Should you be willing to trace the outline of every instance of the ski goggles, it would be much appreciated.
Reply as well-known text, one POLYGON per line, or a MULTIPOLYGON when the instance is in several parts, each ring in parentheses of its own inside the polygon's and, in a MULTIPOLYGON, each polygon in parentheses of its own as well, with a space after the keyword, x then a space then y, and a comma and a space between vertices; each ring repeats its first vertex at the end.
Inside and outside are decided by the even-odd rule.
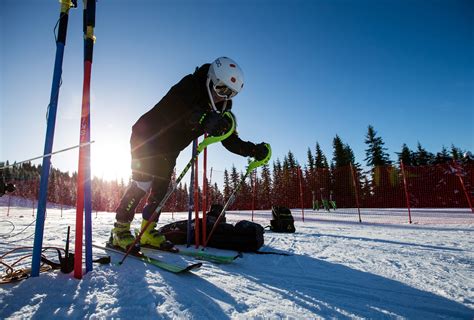
POLYGON ((213 85, 213 88, 216 94, 221 97, 229 99, 237 95, 237 92, 234 90, 228 87, 224 84, 223 83, 219 83, 215 85, 213 85))

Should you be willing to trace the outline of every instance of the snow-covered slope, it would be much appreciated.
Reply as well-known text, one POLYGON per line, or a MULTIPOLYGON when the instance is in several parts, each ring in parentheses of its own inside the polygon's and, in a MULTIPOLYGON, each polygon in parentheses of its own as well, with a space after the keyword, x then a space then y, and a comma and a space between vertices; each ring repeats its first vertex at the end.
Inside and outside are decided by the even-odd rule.
MULTIPOLYGON (((293 256, 246 254, 232 264, 221 265, 205 262, 200 270, 188 274, 176 275, 128 258, 122 266, 113 265, 97 266, 81 280, 74 279, 71 274, 49 273, 14 284, 0 286, 0 318, 28 318, 41 319, 60 318, 83 319, 113 318, 134 319, 163 318, 215 319, 236 318, 343 318, 472 319, 474 314, 474 216, 467 210, 455 210, 456 214, 463 216, 462 224, 446 224, 452 212, 435 210, 420 212, 431 217, 426 223, 410 224, 406 222, 383 224, 368 221, 360 224, 353 212, 350 220, 343 214, 306 211, 304 223, 300 217, 298 211, 294 210, 297 232, 293 234, 265 233, 265 250, 290 252, 293 256)), ((14 247, 33 244, 34 222, 31 208, 11 207, 7 218, 7 207, 0 207, 0 255, 14 247)), ((60 209, 48 209, 45 231, 44 245, 63 246, 68 224, 74 226, 75 210, 64 211, 61 218, 60 209)), ((114 213, 94 213, 94 241, 103 242, 107 239, 114 220, 114 213)), ((186 213, 163 213, 159 224, 186 218, 186 213)), ((230 222, 251 218, 249 212, 229 212, 227 217, 230 222)), ((255 216, 256 222, 267 225, 270 218, 270 212, 258 212, 255 216)), ((94 256, 105 255, 103 251, 95 249, 94 256)), ((138 228, 140 220, 138 214, 133 225, 138 228)), ((116 261, 120 256, 111 254, 116 261)))

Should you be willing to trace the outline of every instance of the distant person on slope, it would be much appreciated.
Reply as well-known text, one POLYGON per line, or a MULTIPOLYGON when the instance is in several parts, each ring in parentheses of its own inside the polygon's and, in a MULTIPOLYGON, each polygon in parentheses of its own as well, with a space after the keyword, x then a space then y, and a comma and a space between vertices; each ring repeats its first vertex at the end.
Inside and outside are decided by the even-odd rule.
MULTIPOLYGON (((132 168, 132 180, 116 210, 116 221, 112 230, 113 245, 126 249, 136 240, 129 229, 137 207, 142 198, 149 192, 147 203, 142 212, 142 228, 146 225, 167 191, 178 154, 194 140, 205 133, 214 136, 219 136, 231 129, 231 121, 224 113, 231 110, 232 100, 241 90, 244 84, 242 70, 233 60, 226 57, 220 57, 211 64, 205 64, 195 70, 193 74, 187 75, 171 88, 165 96, 149 111, 139 118, 132 128, 131 142, 132 168)), ((257 160, 263 160, 269 155, 270 147, 267 143, 256 144, 241 140, 235 130, 231 136, 221 142, 225 148, 238 155, 253 157, 257 160)), ((171 245, 155 228, 158 221, 153 221, 145 231, 140 240, 140 245, 147 245, 164 249, 168 249, 171 245)))

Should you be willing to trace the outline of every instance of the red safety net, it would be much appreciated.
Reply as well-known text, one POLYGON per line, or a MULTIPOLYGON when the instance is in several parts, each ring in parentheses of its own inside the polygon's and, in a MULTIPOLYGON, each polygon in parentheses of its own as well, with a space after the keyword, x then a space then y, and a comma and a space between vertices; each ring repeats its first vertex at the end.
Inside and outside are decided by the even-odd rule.
MULTIPOLYGON (((260 168, 242 183, 242 173, 228 174, 214 170, 208 181, 207 208, 214 203, 224 203, 239 183, 243 184, 234 202, 229 206, 228 211, 268 210, 274 205, 284 206, 293 210, 306 209, 306 218, 331 219, 347 219, 353 221, 369 221, 368 217, 377 217, 378 222, 411 222, 410 211, 414 211, 413 219, 416 223, 427 212, 436 212, 449 213, 448 220, 460 213, 463 217, 462 221, 473 222, 474 218, 472 211, 474 184, 474 165, 452 161, 446 163, 423 166, 400 166, 396 165, 378 167, 365 171, 352 166, 308 170, 297 167, 280 169, 271 171, 267 168, 260 168)), ((97 211, 114 211, 127 187, 125 183, 104 181, 94 178, 92 182, 93 194, 93 208, 97 211)), ((53 169, 48 194, 48 201, 63 206, 75 206, 75 178, 53 169)), ((12 195, 31 199, 34 203, 38 196, 39 180, 35 174, 9 180, 17 185, 17 189, 12 195)), ((168 212, 187 211, 189 183, 180 186, 167 203, 163 211, 168 212)), ((202 210, 202 182, 199 188, 199 203, 202 210)), ((5 206, 8 202, 3 196, 1 200, 5 206)), ((141 210, 143 203, 137 210, 141 210)), ((457 221, 452 218, 451 223, 457 221)))

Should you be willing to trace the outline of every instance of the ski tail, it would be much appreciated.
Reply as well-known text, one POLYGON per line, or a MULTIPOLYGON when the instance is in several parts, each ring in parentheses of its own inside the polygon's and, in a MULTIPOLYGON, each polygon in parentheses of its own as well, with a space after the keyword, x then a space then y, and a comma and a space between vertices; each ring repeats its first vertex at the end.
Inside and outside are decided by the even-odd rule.
MULTIPOLYGON (((129 257, 130 256, 133 258, 144 262, 148 264, 153 265, 161 269, 174 273, 185 273, 200 268, 203 264, 200 262, 196 263, 192 263, 184 265, 180 265, 173 263, 168 262, 163 259, 154 258, 147 256, 142 252, 135 248, 130 251, 129 257)), ((111 243, 107 242, 105 246, 102 246, 97 244, 93 244, 94 247, 119 254, 124 255, 127 253, 124 250, 118 247, 112 245, 111 243)), ((119 262, 118 265, 122 265, 119 262)))
POLYGON ((200 250, 195 251, 191 250, 185 250, 181 249, 179 253, 188 256, 196 257, 195 258, 212 262, 220 264, 228 264, 233 262, 237 259, 243 257, 242 253, 239 252, 234 255, 221 255, 215 254, 200 250))
MULTIPOLYGON (((243 257, 242 253, 238 252, 233 252, 224 254, 214 253, 208 252, 200 249, 184 248, 180 247, 178 252, 175 252, 178 254, 193 257, 199 260, 203 260, 219 264, 228 264, 234 262, 238 258, 243 257)), ((147 255, 153 256, 155 254, 160 252, 160 250, 152 248, 146 247, 142 248, 142 252, 147 255)))

